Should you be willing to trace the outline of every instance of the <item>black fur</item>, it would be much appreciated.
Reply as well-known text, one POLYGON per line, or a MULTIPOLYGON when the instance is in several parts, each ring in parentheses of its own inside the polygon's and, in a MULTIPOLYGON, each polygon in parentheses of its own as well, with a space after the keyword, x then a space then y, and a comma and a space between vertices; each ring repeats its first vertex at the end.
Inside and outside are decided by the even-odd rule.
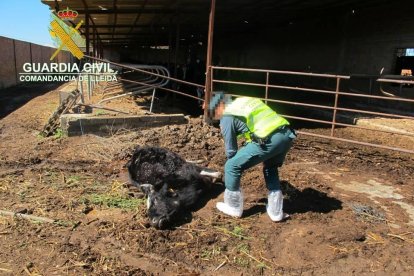
POLYGON ((202 192, 211 186, 211 179, 200 175, 201 169, 197 166, 187 162, 178 155, 164 148, 152 147, 137 147, 131 159, 127 165, 130 178, 134 185, 138 186, 148 197, 149 202, 148 215, 152 225, 158 228, 166 228, 183 209, 187 209, 195 204, 202 192))

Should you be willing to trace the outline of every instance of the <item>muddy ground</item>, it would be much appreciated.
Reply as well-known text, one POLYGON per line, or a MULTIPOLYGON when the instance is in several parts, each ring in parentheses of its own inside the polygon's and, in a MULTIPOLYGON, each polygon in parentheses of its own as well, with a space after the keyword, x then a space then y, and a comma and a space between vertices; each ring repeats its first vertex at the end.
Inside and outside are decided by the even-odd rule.
MULTIPOLYGON (((0 120, 0 209, 54 219, 56 223, 44 223, 0 215, 0 275, 186 275, 298 275, 341 274, 412 275, 414 266, 414 157, 406 154, 315 138, 302 135, 296 141, 280 171, 285 197, 285 209, 292 217, 284 223, 272 223, 265 212, 266 192, 260 166, 245 172, 242 183, 246 199, 244 215, 241 219, 233 219, 220 214, 214 208, 216 202, 222 198, 223 185, 219 183, 205 197, 198 210, 184 217, 172 229, 160 231, 149 227, 145 213, 145 201, 137 190, 129 187, 124 166, 136 145, 152 145, 165 147, 190 160, 202 160, 202 165, 222 170, 225 160, 222 140, 217 129, 204 124, 200 118, 192 118, 188 124, 167 126, 136 131, 121 131, 106 138, 90 135, 79 137, 40 137, 38 133, 58 103, 57 90, 35 97, 0 120)), ((367 135, 365 131, 343 129, 338 129, 338 134, 356 137, 367 135)), ((412 140, 398 138, 398 146, 412 147, 412 140)), ((373 141, 386 143, 394 137, 372 136, 373 141)), ((319 133, 329 133, 331 129, 312 129, 319 133)), ((22 88, 19 93, 28 92, 22 88)))

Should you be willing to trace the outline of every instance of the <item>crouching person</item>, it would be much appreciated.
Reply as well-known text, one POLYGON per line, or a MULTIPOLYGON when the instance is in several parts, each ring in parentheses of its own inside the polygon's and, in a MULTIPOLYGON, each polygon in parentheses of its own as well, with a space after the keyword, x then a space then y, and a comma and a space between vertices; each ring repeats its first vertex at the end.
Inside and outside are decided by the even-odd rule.
POLYGON ((210 115, 213 119, 220 120, 220 124, 221 132, 225 142, 225 147, 227 159, 225 166, 225 183, 224 202, 218 202, 216 206, 218 210, 228 215, 235 217, 241 217, 243 212, 243 194, 240 187, 240 181, 242 172, 260 163, 263 163, 263 171, 267 189, 269 190, 268 197, 267 212, 272 221, 278 222, 288 217, 288 215, 283 213, 283 200, 278 173, 278 168, 282 165, 286 155, 292 144, 293 139, 297 137, 295 133, 289 126, 289 122, 286 119, 279 115, 259 99, 248 97, 240 97, 232 101, 230 97, 221 92, 213 94, 208 110, 210 115), (247 142, 242 148, 238 149, 237 138, 244 136, 247 142))

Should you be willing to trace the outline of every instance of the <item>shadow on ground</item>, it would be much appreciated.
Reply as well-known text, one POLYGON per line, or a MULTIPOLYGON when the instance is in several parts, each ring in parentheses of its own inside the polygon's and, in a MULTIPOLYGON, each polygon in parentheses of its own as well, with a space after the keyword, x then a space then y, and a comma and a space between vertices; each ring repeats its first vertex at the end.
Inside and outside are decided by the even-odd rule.
POLYGON ((37 83, 23 84, 8 88, 0 90, 0 119, 2 119, 28 102, 33 99, 57 88, 64 83, 37 83))
MULTIPOLYGON (((342 202, 334 197, 330 197, 325 193, 312 188, 307 188, 300 190, 295 187, 286 181, 282 181, 281 183, 284 196, 284 211, 289 214, 308 213, 308 212, 323 213, 325 214, 335 210, 339 210, 342 209, 342 202)), ((258 203, 266 203, 262 204, 255 205, 248 209, 244 211, 244 216, 246 217, 254 215, 258 213, 265 213, 266 209, 265 205, 267 202, 267 198, 261 198, 258 203)))

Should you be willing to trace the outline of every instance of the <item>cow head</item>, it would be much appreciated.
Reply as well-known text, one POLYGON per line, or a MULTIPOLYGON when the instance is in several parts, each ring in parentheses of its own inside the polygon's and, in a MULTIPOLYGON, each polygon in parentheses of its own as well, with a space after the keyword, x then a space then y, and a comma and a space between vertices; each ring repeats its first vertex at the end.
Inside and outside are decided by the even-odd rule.
POLYGON ((143 184, 139 186, 143 192, 147 195, 147 210, 150 222, 152 226, 159 229, 163 229, 167 228, 176 214, 178 213, 181 206, 179 198, 177 194, 172 190, 167 188, 166 184, 159 190, 155 192, 153 185, 149 184, 143 184))

